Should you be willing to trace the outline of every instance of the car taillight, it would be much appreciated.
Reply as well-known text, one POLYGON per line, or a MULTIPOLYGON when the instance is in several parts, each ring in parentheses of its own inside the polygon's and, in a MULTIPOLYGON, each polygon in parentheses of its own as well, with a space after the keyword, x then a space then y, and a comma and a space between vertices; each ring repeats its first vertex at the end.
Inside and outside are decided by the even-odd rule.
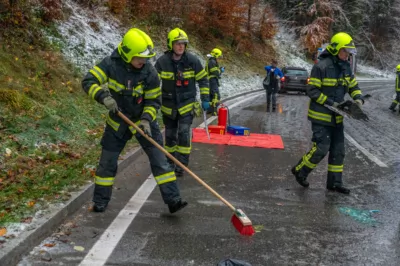
POLYGON ((284 82, 285 81, 285 77, 282 77, 281 80, 281 82, 284 82))
POLYGON ((305 84, 309 84, 310 80, 310 78, 307 78, 307 83, 305 84))

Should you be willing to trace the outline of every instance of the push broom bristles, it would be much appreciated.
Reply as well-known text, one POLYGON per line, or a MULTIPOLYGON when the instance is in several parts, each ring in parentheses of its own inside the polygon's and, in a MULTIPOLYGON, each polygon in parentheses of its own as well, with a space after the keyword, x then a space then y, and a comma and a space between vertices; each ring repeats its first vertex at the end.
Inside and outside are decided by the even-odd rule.
POLYGON ((254 228, 253 228, 251 220, 250 220, 242 210, 238 209, 236 209, 231 219, 231 221, 233 225, 238 231, 241 235, 252 236, 255 232, 254 228))

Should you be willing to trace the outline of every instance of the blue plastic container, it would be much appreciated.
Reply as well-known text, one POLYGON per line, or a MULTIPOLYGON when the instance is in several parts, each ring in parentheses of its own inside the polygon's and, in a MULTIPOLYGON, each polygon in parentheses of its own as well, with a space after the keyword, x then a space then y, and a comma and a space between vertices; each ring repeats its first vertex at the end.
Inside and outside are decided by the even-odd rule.
POLYGON ((246 136, 250 135, 250 128, 239 126, 229 126, 227 127, 227 131, 229 134, 236 135, 246 136))

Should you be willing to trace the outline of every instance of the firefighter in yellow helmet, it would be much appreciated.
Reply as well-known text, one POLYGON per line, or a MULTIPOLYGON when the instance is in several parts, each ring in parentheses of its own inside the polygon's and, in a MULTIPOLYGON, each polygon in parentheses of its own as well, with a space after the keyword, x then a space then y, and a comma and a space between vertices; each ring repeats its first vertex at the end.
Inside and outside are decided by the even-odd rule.
POLYGON ((166 156, 119 117, 117 113, 119 111, 136 123, 150 136, 161 145, 163 145, 163 138, 156 119, 161 103, 161 96, 160 81, 156 70, 147 60, 155 55, 153 42, 146 33, 136 28, 132 28, 124 36, 122 41, 110 56, 105 57, 100 63, 96 65, 87 73, 82 82, 83 89, 92 99, 105 106, 109 111, 107 116, 105 130, 101 141, 102 151, 98 167, 95 174, 95 186, 93 198, 95 212, 104 212, 111 198, 112 188, 117 171, 118 157, 128 141, 134 135, 149 158, 152 173, 158 185, 165 204, 167 204, 171 213, 178 211, 187 205, 181 198, 174 171, 168 162, 166 156), (107 83, 109 89, 104 89, 102 85, 107 83))
MULTIPOLYGON (((183 164, 187 166, 189 162, 189 157, 191 150, 191 126, 196 108, 196 83, 199 85, 202 104, 202 108, 206 111, 210 108, 209 97, 209 84, 207 74, 198 58, 194 55, 186 50, 189 40, 187 35, 182 29, 176 28, 169 32, 167 41, 168 51, 157 60, 155 66, 162 80, 162 103, 161 110, 165 127, 165 137, 166 139, 165 148, 183 164)), ((183 176, 183 170, 176 165, 175 170, 176 176, 183 176)), ((172 166, 173 161, 169 160, 172 166)))
POLYGON ((346 194, 350 193, 349 189, 343 186, 342 177, 344 157, 345 153, 344 140, 343 117, 333 112, 323 105, 338 107, 340 103, 344 102, 344 97, 347 92, 360 107, 364 103, 361 91, 351 69, 348 59, 350 55, 356 53, 356 49, 352 37, 346 33, 340 32, 333 36, 326 50, 322 52, 319 58, 319 62, 313 66, 310 79, 307 90, 307 94, 311 98, 308 113, 308 118, 312 124, 313 137, 312 138, 313 146, 300 160, 292 169, 297 182, 304 187, 309 187, 307 177, 310 173, 325 156, 329 151, 327 181, 326 186, 328 190, 346 194))
MULTIPOLYGON (((395 112, 396 105, 397 106, 400 102, 400 63, 396 68, 396 83, 395 88, 396 96, 391 105, 389 108, 391 111, 395 112)), ((400 113, 400 107, 399 109, 399 115, 400 113)))
POLYGON ((221 49, 215 48, 207 55, 206 70, 207 74, 208 74, 210 90, 211 108, 210 106, 209 112, 215 115, 221 98, 219 89, 220 85, 219 79, 221 78, 221 74, 223 73, 225 69, 224 67, 220 67, 218 63, 218 58, 219 58, 223 57, 221 49))

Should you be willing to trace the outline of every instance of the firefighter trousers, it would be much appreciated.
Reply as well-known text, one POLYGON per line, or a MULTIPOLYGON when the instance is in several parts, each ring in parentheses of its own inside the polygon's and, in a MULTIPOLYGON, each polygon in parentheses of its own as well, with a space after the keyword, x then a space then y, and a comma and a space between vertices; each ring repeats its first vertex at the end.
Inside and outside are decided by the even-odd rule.
MULTIPOLYGON (((101 141, 102 151, 98 167, 95 174, 95 186, 93 198, 93 203, 103 204, 107 205, 111 198, 112 188, 117 171, 118 165, 118 157, 125 146, 128 140, 132 138, 133 134, 128 128, 122 139, 116 135, 114 130, 107 124, 101 141)), ((173 169, 167 161, 167 157, 144 137, 137 133, 135 135, 137 140, 147 155, 149 159, 152 173, 158 185, 165 204, 173 204, 181 200, 180 193, 176 180, 176 177, 173 169)), ((159 128, 158 123, 155 121, 150 123, 152 135, 152 137, 158 144, 163 145, 163 138, 159 128)))
MULTIPOLYGON (((189 162, 189 158, 191 150, 191 125, 193 121, 193 114, 187 114, 182 116, 178 113, 174 119, 163 115, 163 120, 165 127, 165 146, 166 150, 183 164, 183 165, 188 166, 189 162)), ((175 171, 181 173, 184 171, 179 166, 175 166, 175 171)), ((172 160, 168 159, 169 163, 174 166, 172 160)))
POLYGON ((309 174, 326 155, 329 151, 328 164, 327 187, 342 186, 342 180, 343 164, 345 155, 344 140, 344 133, 343 124, 339 124, 335 127, 329 126, 324 126, 316 123, 312 123, 312 130, 313 134, 312 138, 313 146, 302 158, 295 167, 295 169, 299 177, 307 178, 309 174))
MULTIPOLYGON (((390 109, 394 110, 396 107, 400 102, 400 92, 396 91, 396 97, 393 101, 390 107, 390 109)), ((399 111, 400 113, 400 108, 399 111)))
POLYGON ((213 115, 217 115, 217 110, 219 105, 219 101, 221 98, 219 90, 219 83, 217 79, 215 78, 213 78, 209 80, 210 91, 210 95, 211 105, 209 109, 208 108, 207 113, 211 113, 213 115), (218 103, 214 104, 215 100, 216 98, 218 101, 218 103))

